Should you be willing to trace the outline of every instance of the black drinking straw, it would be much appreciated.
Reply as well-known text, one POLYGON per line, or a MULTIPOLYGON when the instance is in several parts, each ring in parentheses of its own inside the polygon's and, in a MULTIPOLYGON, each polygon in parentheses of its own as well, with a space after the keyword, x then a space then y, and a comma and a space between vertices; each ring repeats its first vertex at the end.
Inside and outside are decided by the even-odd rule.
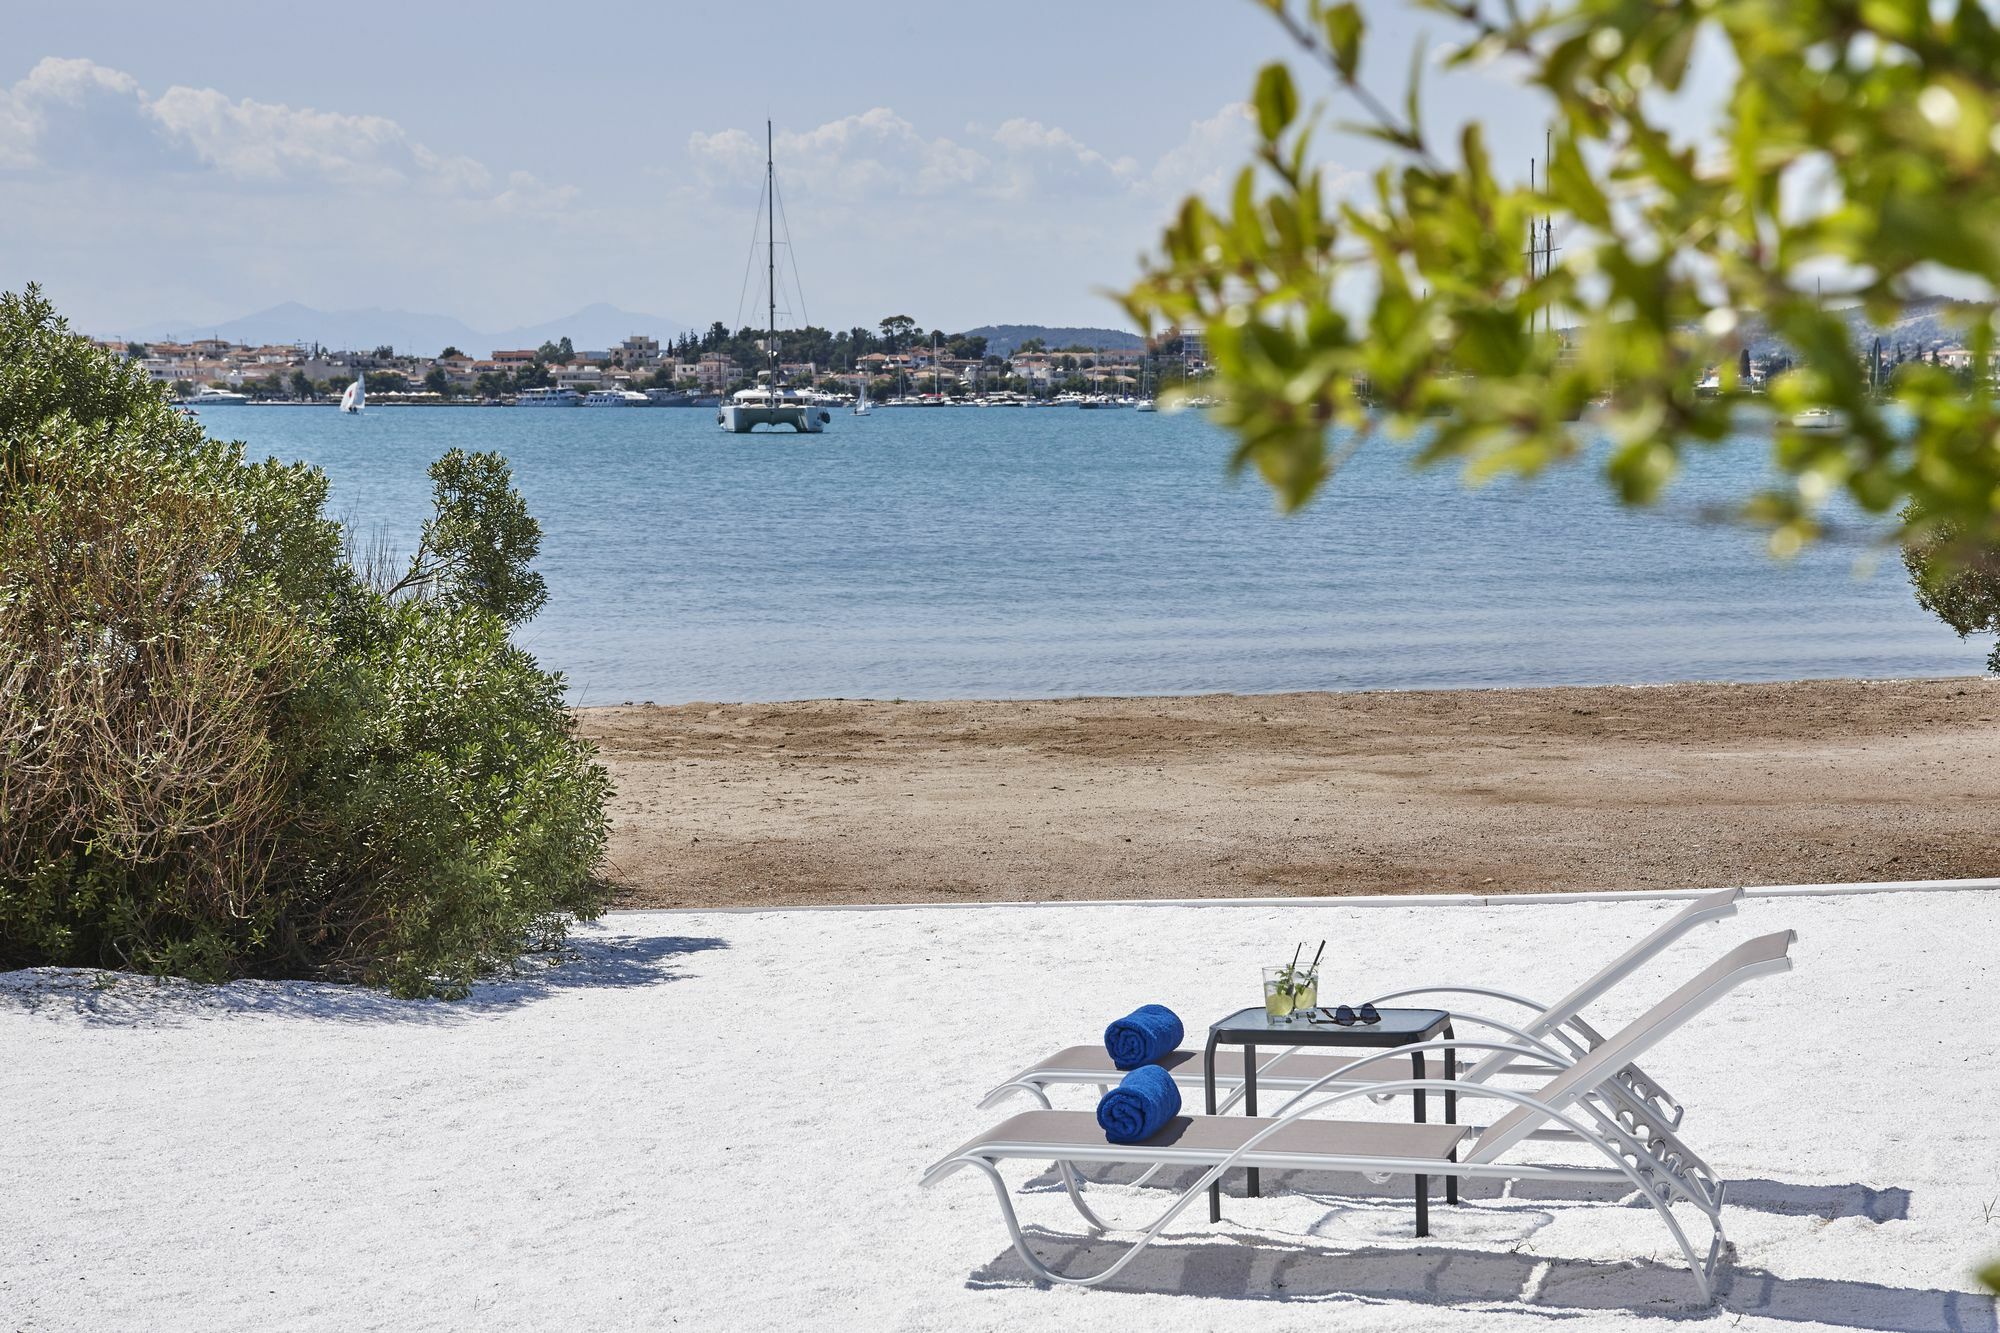
POLYGON ((1299 956, 1302 952, 1303 945, 1301 941, 1295 949, 1295 954, 1293 962, 1287 970, 1288 975, 1295 978, 1296 974, 1296 964, 1299 956))
POLYGON ((1316 969, 1325 948, 1326 940, 1323 939, 1317 951, 1314 959, 1310 965, 1308 971, 1312 973, 1316 974, 1316 969))

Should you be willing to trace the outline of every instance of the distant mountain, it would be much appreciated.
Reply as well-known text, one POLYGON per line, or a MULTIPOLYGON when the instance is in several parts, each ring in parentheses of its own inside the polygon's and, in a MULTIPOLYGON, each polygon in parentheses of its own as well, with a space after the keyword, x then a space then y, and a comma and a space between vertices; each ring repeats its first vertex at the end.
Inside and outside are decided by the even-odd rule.
POLYGON ((205 325, 179 321, 147 327, 130 336, 145 342, 172 341, 214 337, 251 345, 267 344, 316 343, 335 349, 369 349, 386 344, 421 355, 433 355, 449 344, 468 350, 484 336, 463 322, 451 317, 377 308, 329 312, 289 302, 235 319, 205 325))
POLYGON ((627 311, 605 303, 594 303, 560 320, 484 333, 453 317, 378 308, 329 312, 289 302, 256 313, 216 324, 162 323, 125 336, 144 342, 175 341, 213 336, 249 345, 315 343, 332 349, 367 350, 386 344, 405 354, 432 356, 451 345, 480 358, 497 349, 530 348, 568 336, 577 350, 605 350, 633 333, 666 338, 685 331, 686 325, 659 316, 627 311))
MULTIPOLYGON (((1929 349, 1932 345, 1958 343, 1966 336, 1963 320, 1955 319, 1969 303, 1943 298, 1926 298, 1908 302, 1897 316, 1884 324, 1874 323, 1863 306, 1857 305, 1830 311, 1847 325, 1849 342, 1857 352, 1865 352, 1878 336, 1888 350, 1901 347, 1913 353, 1929 349)), ((1782 342, 1768 332, 1760 316, 1748 321, 1746 336, 1752 356, 1761 357, 1785 351, 1782 342)))
MULTIPOLYGON (((628 311, 601 301, 588 306, 566 317, 531 326, 519 327, 481 336, 493 349, 538 347, 543 341, 556 341, 567 335, 576 350, 607 350, 634 333, 664 339, 686 332, 687 325, 660 316, 628 311)), ((491 350, 482 345, 481 351, 491 350)))
POLYGON ((1087 327, 1063 327, 1004 324, 979 327, 965 331, 966 336, 984 336, 987 340, 987 352, 992 355, 1011 356, 1025 341, 1040 338, 1050 350, 1071 347, 1082 347, 1097 350, 1129 350, 1144 347, 1144 339, 1129 331, 1087 327))

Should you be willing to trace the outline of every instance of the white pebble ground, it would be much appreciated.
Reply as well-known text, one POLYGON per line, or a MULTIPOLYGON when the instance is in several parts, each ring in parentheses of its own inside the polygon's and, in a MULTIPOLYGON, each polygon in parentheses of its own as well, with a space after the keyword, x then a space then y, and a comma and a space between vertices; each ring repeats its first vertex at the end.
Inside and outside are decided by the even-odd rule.
MULTIPOLYGON (((1658 901, 1484 906, 1069 906, 747 914, 621 914, 579 932, 572 961, 453 1004, 401 1003, 342 987, 278 982, 206 987, 75 972, 0 973, 0 1330, 533 1329, 1549 1329, 1561 1321, 1654 1328, 1987 1330, 1997 1322, 1972 1273, 2000 1253, 2000 891, 1750 900, 1734 920, 1701 928, 1600 1004, 1592 1017, 1615 1025, 1751 934, 1796 927, 1795 971, 1742 988, 1644 1061, 1689 1107, 1684 1136, 1730 1182, 1729 1254, 1716 1307, 1691 1307, 1692 1284, 1653 1213, 1588 1189, 1468 1187, 1465 1206, 1434 1209, 1431 1239, 1411 1237, 1408 1205, 1351 1179, 1290 1177, 1267 1199, 1229 1198, 1221 1225, 1191 1208, 1161 1248, 1106 1290, 1047 1290, 1023 1280, 985 1181, 970 1172, 919 1190, 921 1170, 1000 1115, 973 1104, 1012 1070, 1147 1000, 1170 1003, 1195 1027, 1256 998, 1256 968, 1326 936, 1328 1003, 1420 980, 1471 979, 1536 994, 1559 994, 1677 908, 1658 901)), ((1076 1219, 1040 1164, 1009 1171, 1052 1254, 1076 1257, 1076 1219)), ((1111 1183, 1095 1190, 1113 1221, 1148 1218, 1170 1195, 1111 1183)))

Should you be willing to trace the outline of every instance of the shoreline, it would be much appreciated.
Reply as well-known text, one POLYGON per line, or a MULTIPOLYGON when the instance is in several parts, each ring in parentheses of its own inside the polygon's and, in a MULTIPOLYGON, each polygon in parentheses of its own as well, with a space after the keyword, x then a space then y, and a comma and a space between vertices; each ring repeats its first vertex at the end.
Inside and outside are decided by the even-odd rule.
POLYGON ((1212 899, 1609 891, 1714 885, 1984 878, 2000 870, 2000 679, 1948 678, 1059 698, 1036 700, 813 700, 767 703, 601 706, 574 710, 613 774, 613 909, 1106 900, 1212 899))

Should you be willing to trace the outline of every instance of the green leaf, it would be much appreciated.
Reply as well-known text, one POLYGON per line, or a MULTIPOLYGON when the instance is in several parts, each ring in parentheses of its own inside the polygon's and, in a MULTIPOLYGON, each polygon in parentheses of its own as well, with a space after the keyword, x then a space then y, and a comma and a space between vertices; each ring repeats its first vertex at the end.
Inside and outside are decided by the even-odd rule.
POLYGON ((1344 2, 1328 7, 1321 16, 1322 28, 1336 68, 1344 79, 1351 83, 1355 80, 1358 70, 1365 25, 1357 5, 1344 2))
POLYGON ((1261 133, 1266 141, 1275 141, 1297 115, 1298 99, 1289 69, 1280 61, 1265 65, 1258 75, 1253 97, 1261 133))

